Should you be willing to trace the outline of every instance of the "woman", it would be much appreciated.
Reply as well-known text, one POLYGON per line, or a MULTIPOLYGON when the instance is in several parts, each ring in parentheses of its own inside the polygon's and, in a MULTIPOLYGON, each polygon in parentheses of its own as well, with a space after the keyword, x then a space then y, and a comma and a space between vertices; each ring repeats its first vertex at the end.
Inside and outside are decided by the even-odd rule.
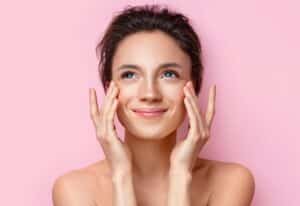
POLYGON ((96 131, 97 138, 104 151, 106 158, 87 167, 67 173, 56 180, 53 189, 53 201, 55 206, 75 206, 79 205, 116 206, 190 206, 194 205, 227 206, 245 206, 250 204, 254 194, 254 179, 248 168, 236 163, 229 163, 196 157, 210 137, 210 130, 215 112, 215 106, 216 86, 210 88, 209 101, 206 112, 202 113, 197 103, 202 81, 203 68, 200 56, 201 50, 200 41, 184 15, 156 6, 139 6, 128 8, 114 18, 97 48, 100 53, 100 74, 106 95, 103 104, 99 107, 94 89, 90 89, 90 112, 96 131), (189 129, 186 137, 180 141, 176 141, 177 130, 187 114, 189 121, 189 129), (114 124, 115 113, 125 129, 124 143, 117 135, 114 124))

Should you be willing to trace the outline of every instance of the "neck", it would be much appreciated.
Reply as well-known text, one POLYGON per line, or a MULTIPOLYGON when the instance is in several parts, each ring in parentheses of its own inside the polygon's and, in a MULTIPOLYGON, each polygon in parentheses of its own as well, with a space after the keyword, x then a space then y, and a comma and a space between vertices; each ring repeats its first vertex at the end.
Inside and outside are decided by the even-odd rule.
POLYGON ((173 149, 176 143, 176 130, 172 133, 164 138, 158 139, 145 139, 141 137, 137 137, 131 134, 125 129, 125 140, 129 147, 132 153, 133 175, 139 179, 157 179, 166 178, 168 174, 170 166, 170 156, 173 149))

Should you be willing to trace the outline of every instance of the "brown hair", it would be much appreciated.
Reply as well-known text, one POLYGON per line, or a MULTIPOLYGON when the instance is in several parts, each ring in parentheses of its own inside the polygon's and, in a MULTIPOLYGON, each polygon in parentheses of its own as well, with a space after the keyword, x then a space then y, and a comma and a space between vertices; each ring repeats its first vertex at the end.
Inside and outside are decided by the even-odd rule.
POLYGON ((112 76, 112 61, 119 42, 129 35, 135 33, 142 31, 152 31, 159 30, 169 35, 177 42, 179 46, 190 58, 192 63, 191 73, 191 77, 197 95, 199 94, 202 82, 203 67, 201 57, 201 46, 200 41, 196 33, 190 24, 188 18, 182 14, 174 11, 170 11, 167 7, 163 7, 159 5, 155 5, 133 6, 129 6, 116 16, 114 16, 103 37, 96 47, 96 51, 99 61, 98 66, 99 74, 105 93, 112 76))

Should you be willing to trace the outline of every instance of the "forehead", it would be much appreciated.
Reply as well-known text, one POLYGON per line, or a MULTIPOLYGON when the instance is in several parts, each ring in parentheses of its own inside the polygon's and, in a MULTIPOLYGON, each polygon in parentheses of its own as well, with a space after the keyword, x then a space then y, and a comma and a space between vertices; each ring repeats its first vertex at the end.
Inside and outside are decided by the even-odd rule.
POLYGON ((166 62, 175 62, 185 67, 190 67, 190 60, 188 55, 183 51, 172 37, 160 31, 153 31, 151 32, 139 32, 128 36, 120 42, 115 53, 113 61, 113 69, 118 66, 122 64, 136 64, 142 67, 156 67, 156 66, 166 62))

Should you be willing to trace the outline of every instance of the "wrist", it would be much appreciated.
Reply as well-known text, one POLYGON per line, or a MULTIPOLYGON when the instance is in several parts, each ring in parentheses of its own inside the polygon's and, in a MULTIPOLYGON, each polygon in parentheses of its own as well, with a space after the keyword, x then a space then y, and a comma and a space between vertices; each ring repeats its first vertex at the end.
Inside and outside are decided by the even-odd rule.
POLYGON ((124 170, 120 171, 117 171, 112 173, 112 182, 121 182, 127 179, 128 179, 132 178, 132 174, 130 170, 124 170))
POLYGON ((190 170, 182 169, 170 169, 169 174, 170 177, 174 176, 188 178, 192 178, 192 172, 188 171, 190 170))
POLYGON ((191 170, 189 168, 180 166, 171 165, 169 171, 169 173, 180 174, 191 174, 191 170))
POLYGON ((169 176, 172 180, 172 178, 178 179, 178 178, 186 180, 191 180, 192 178, 192 172, 187 169, 178 169, 178 168, 176 169, 172 168, 174 169, 170 169, 169 172, 169 176))

